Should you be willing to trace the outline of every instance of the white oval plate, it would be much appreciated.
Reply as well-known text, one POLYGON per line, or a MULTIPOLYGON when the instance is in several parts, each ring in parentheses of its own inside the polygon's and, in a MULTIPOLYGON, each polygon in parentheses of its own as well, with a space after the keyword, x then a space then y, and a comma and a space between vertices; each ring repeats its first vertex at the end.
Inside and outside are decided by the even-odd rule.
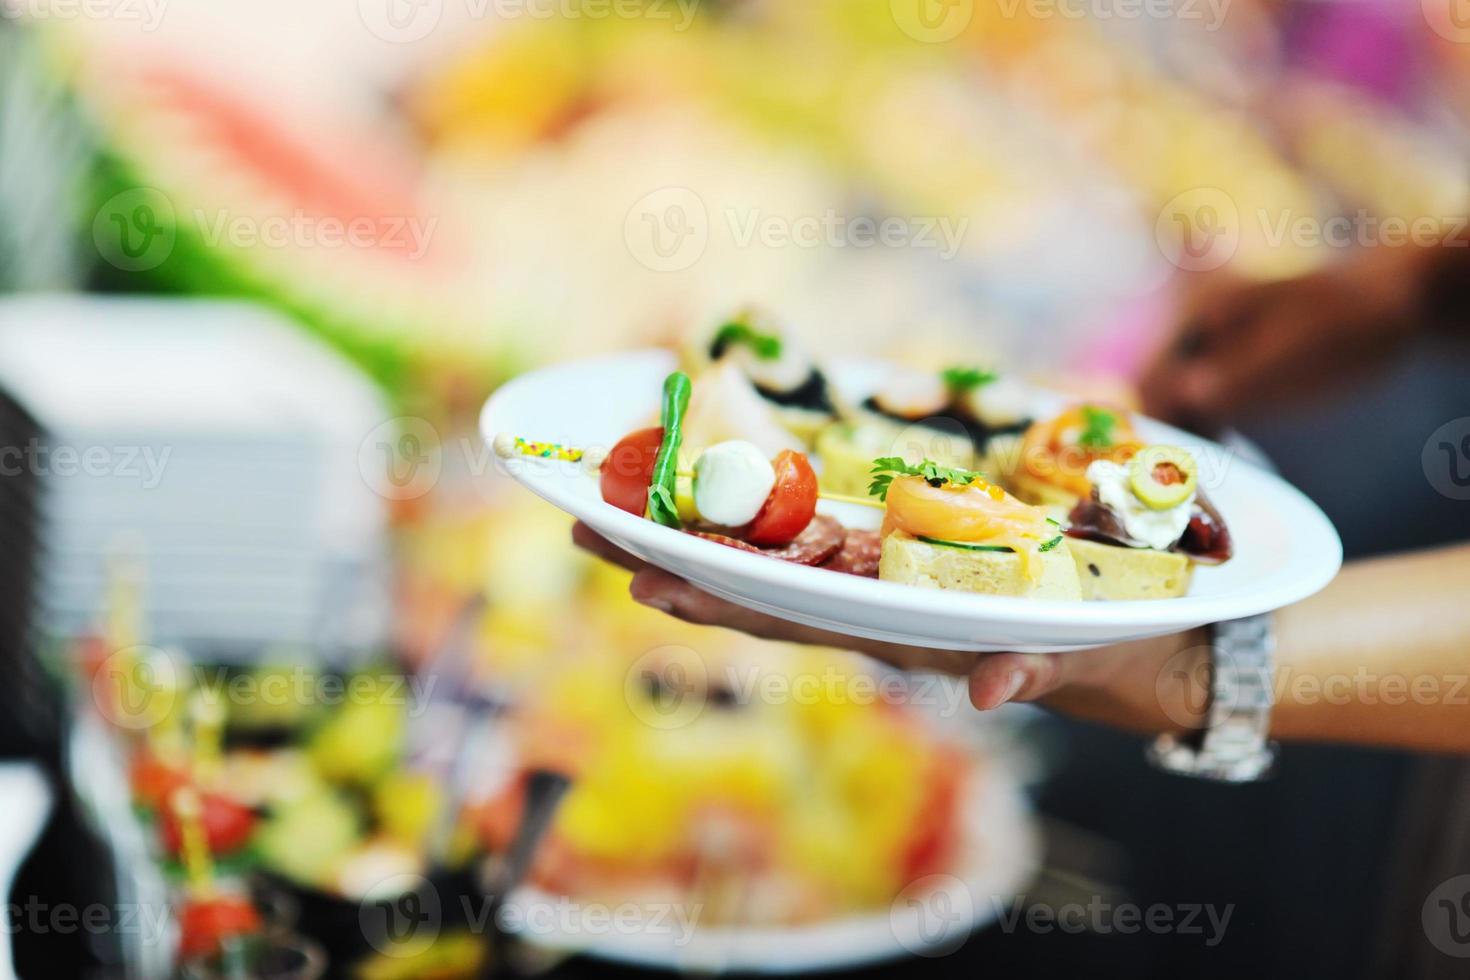
MULTIPOLYGON (((1201 461, 1201 484, 1229 524, 1235 547, 1235 558, 1220 567, 1198 567, 1189 594, 1177 599, 1123 602, 1046 601, 926 589, 795 565, 723 546, 618 510, 601 500, 597 480, 580 465, 536 459, 508 460, 504 469, 532 491, 629 552, 732 602, 792 621, 855 636, 951 650, 1040 652, 1081 649, 1174 632, 1278 609, 1316 593, 1333 579, 1342 561, 1341 543, 1334 528, 1317 506, 1288 483, 1242 460, 1233 450, 1140 416, 1135 425, 1146 440, 1188 446, 1201 461)), ((662 381, 676 365, 672 353, 641 351, 557 365, 522 376, 503 386, 482 409, 481 430, 488 442, 499 432, 575 446, 607 448, 633 429, 656 423, 662 381)), ((872 389, 884 370, 870 362, 834 363, 826 368, 834 383, 850 397, 872 389)), ((819 509, 854 527, 875 527, 876 509, 824 501, 819 509)), ((1042 411, 1060 404, 1059 397, 1037 393, 1042 411)))
POLYGON ((1013 772, 996 759, 973 768, 964 800, 963 841, 951 873, 935 874, 912 883, 886 908, 806 925, 700 925, 697 908, 683 908, 684 922, 674 916, 667 901, 655 904, 648 915, 649 928, 580 927, 576 914, 549 914, 561 907, 572 912, 597 905, 526 886, 510 894, 507 927, 537 946, 648 968, 698 974, 741 973, 781 974, 854 968, 911 955, 936 956, 954 951, 973 931, 994 923, 1032 879, 1040 866, 1041 841, 1029 804, 1013 772))

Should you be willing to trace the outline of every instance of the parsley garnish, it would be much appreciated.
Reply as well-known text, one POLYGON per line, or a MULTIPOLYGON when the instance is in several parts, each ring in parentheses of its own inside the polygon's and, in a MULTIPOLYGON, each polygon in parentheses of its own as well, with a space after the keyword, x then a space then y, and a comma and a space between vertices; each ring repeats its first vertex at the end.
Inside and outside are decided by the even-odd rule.
POLYGON ((886 457, 874 460, 871 472, 873 477, 868 489, 870 495, 886 501, 888 490, 895 476, 905 475, 921 477, 932 486, 939 487, 947 484, 968 485, 983 478, 983 473, 941 466, 927 459, 918 464, 909 464, 900 457, 886 457))
POLYGON ((976 367, 967 367, 953 366, 943 370, 940 376, 952 396, 959 396, 997 380, 998 375, 994 372, 976 367))
POLYGON ((730 344, 740 344, 748 347, 760 360, 774 360, 780 357, 782 350, 782 344, 779 337, 758 332, 743 320, 736 319, 721 326, 712 341, 711 348, 717 359, 730 344))
POLYGON ((1113 432, 1118 420, 1113 412, 1093 406, 1083 406, 1081 410, 1084 420, 1084 428, 1078 440, 1079 445, 1088 448, 1101 449, 1110 448, 1114 443, 1113 432))
POLYGON ((1059 535, 1054 538, 1040 545, 1037 550, 1042 553, 1051 551, 1061 544, 1063 536, 1059 535))

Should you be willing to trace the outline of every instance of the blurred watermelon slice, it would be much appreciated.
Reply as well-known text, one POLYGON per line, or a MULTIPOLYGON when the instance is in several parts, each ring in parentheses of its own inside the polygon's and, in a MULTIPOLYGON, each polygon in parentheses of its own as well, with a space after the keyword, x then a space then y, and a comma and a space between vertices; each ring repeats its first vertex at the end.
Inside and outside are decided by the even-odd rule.
POLYGON ((366 136, 349 122, 312 119, 300 107, 305 97, 271 97, 263 85, 182 68, 153 53, 91 60, 77 87, 101 131, 106 152, 99 170, 91 228, 105 278, 150 288, 257 298, 286 309, 356 358, 392 389, 442 383, 445 375, 481 387, 511 371, 504 335, 484 328, 486 302, 475 287, 473 237, 454 222, 455 207, 432 191, 415 156, 385 135, 366 136))

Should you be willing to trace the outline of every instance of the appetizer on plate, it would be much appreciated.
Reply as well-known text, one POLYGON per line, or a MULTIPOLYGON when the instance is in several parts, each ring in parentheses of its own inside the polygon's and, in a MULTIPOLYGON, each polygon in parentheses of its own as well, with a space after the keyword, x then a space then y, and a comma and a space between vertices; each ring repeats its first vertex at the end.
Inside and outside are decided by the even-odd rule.
POLYGON ((1025 502, 1053 508, 1060 514, 1068 513, 1079 501, 1088 497, 1093 490, 1086 471, 1098 459, 1124 464, 1140 446, 1128 412, 1096 404, 1082 404, 1068 409, 1052 419, 1036 422, 1025 431, 1018 450, 992 453, 994 472, 1025 502))
MULTIPOLYGON (((694 386, 682 371, 666 377, 659 426, 636 430, 621 439, 597 465, 601 499, 624 511, 731 548, 795 563, 927 588, 1053 600, 1172 598, 1188 591, 1194 561, 1221 562, 1230 556, 1230 538, 1219 513, 1198 493, 1198 467, 1189 452, 1169 446, 1139 446, 1127 417, 1096 406, 1081 406, 1031 428, 1025 439, 1038 451, 1010 481, 1015 490, 1044 487, 1053 508, 1026 503, 977 471, 926 459, 914 463, 895 455, 863 460, 865 497, 824 491, 806 454, 786 448, 772 458, 753 442, 726 440, 694 454, 685 449, 682 429, 694 386), (823 497, 883 509, 880 531, 850 529, 817 508, 823 497), (1065 501, 1070 527, 1050 512, 1065 501), (1085 458, 1088 466, 1076 477, 1068 470, 1085 458)), ((494 441, 498 455, 554 456, 576 462, 586 459, 584 451, 500 435, 494 441)))
POLYGON ((816 447, 822 463, 822 485, 838 493, 862 493, 875 457, 897 455, 914 464, 925 459, 963 469, 984 468, 993 442, 1003 436, 1019 434, 1027 424, 1029 394, 1022 384, 979 367, 953 366, 938 372, 902 371, 894 374, 880 389, 818 436, 816 447))
POLYGON ((815 513, 819 494, 816 474, 804 453, 784 449, 771 460, 753 443, 733 439, 708 447, 691 461, 683 449, 682 422, 691 398, 692 383, 681 371, 666 379, 660 427, 635 431, 618 442, 599 466, 602 499, 621 509, 723 545, 796 563, 867 576, 876 574, 878 542, 874 532, 845 529, 835 518, 815 513))
POLYGON ((1022 503, 975 472, 949 469, 927 461, 916 468, 895 457, 876 461, 871 492, 886 502, 879 575, 881 579, 932 588, 1050 599, 1082 599, 1076 569, 1060 527, 1040 509, 1022 503))
POLYGON ((733 423, 747 425, 750 404, 763 404, 774 419, 805 446, 810 445, 817 433, 835 419, 837 412, 831 387, 817 364, 790 335, 753 310, 745 310, 719 326, 705 344, 687 358, 692 373, 703 383, 706 372, 722 376, 723 396, 735 403, 725 406, 727 413, 746 408, 733 423))
POLYGON ((1187 593, 1195 563, 1221 564, 1232 556, 1230 534, 1221 515, 1198 490, 1198 466, 1192 454, 1173 446, 1151 445, 1138 449, 1125 464, 1102 459, 1092 462, 1085 473, 1092 489, 1070 512, 1069 542, 1085 598, 1117 600, 1171 598, 1187 593))

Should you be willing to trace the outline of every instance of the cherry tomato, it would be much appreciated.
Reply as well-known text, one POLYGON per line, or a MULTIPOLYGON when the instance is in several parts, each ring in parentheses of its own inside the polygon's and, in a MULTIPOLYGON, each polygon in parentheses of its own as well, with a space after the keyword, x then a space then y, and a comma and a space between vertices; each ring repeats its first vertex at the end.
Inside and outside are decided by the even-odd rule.
POLYGON ((252 934, 259 931, 262 925, 258 912, 249 900, 240 896, 220 896, 212 898, 187 901, 180 911, 180 956, 186 958, 212 954, 218 951, 223 940, 229 937, 252 934))
POLYGON ((775 485, 759 513, 741 536, 753 545, 776 546, 788 543, 803 531, 815 515, 818 492, 817 478, 805 455, 791 450, 784 450, 774 459, 772 464, 776 474, 775 485))
MULTIPOLYGON (((244 846, 252 834, 256 820, 255 814, 247 807, 228 798, 215 794, 203 794, 201 798, 201 818, 209 851, 216 855, 232 853, 244 846)), ((170 854, 178 855, 182 847, 182 832, 178 818, 171 807, 164 806, 161 811, 162 820, 160 826, 162 842, 170 854)))
POLYGON ((645 512, 653 468, 663 437, 663 430, 660 426, 635 431, 626 436, 615 445, 602 465, 600 487, 603 499, 618 508, 641 517, 645 512))

